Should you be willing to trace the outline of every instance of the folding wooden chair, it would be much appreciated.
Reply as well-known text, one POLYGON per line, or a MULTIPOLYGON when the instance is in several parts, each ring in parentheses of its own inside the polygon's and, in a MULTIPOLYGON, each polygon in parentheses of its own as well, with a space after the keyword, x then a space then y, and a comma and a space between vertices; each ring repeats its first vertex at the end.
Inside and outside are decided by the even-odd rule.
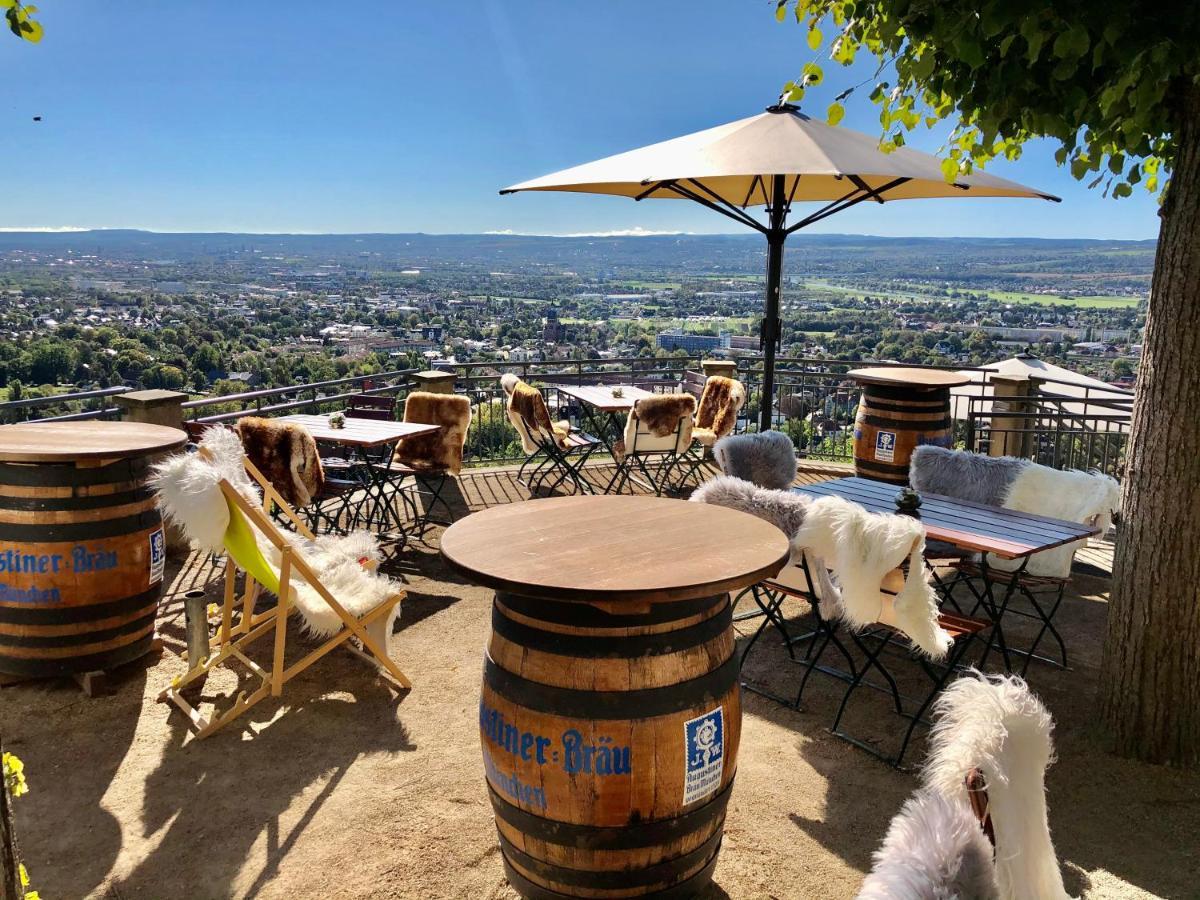
MULTIPOLYGON (((208 658, 200 660, 189 659, 189 671, 159 695, 158 701, 171 701, 187 715, 199 738, 207 737, 268 696, 281 696, 284 684, 354 636, 363 648, 346 647, 378 670, 379 674, 403 691, 412 688, 409 680, 388 656, 386 627, 392 608, 406 596, 400 590, 360 617, 353 616, 327 589, 316 572, 260 506, 250 503, 225 479, 218 484, 229 510, 229 523, 223 540, 227 556, 224 597, 215 648, 210 642, 208 658), (343 623, 342 628, 289 667, 284 660, 288 616, 293 604, 293 582, 298 576, 326 602, 343 623), (207 719, 182 696, 183 691, 215 668, 235 659, 259 679, 259 686, 251 691, 240 690, 234 704, 223 713, 207 719), (250 644, 273 632, 274 642, 270 665, 262 667, 245 653, 250 644), (277 549, 281 557, 278 569, 265 559, 255 532, 277 549), (262 587, 276 595, 277 603, 264 613, 254 611, 262 587), (236 575, 239 570, 245 574, 241 597, 236 593, 236 575)), ((277 504, 302 536, 312 539, 312 533, 263 475, 247 461, 247 470, 263 489, 263 504, 277 504)))
POLYGON ((676 486, 674 475, 692 441, 692 429, 695 401, 689 394, 665 394, 639 399, 631 409, 626 424, 623 441, 614 448, 616 469, 604 493, 620 493, 636 472, 640 473, 646 484, 659 496, 676 486))
POLYGON ((592 436, 572 430, 568 422, 552 422, 542 394, 533 387, 513 378, 508 384, 502 381, 507 397, 506 407, 508 418, 519 436, 526 458, 518 471, 517 480, 523 482, 533 494, 544 487, 551 493, 563 484, 569 484, 575 493, 596 493, 590 483, 583 477, 582 470, 591 454, 601 446, 601 442, 592 436))

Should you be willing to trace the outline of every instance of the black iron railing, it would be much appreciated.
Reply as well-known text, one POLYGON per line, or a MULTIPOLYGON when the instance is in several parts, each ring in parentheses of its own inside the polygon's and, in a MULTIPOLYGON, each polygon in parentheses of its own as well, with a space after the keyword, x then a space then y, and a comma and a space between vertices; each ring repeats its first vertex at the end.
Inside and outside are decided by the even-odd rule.
MULTIPOLYGON (((953 396, 954 445, 982 453, 1019 455, 1056 468, 1094 469, 1119 477, 1123 468, 1134 396, 1125 390, 1037 378, 1028 397, 996 397, 998 374, 986 369, 963 369, 977 382, 953 396)), ((547 362, 469 363, 453 365, 457 391, 472 399, 472 420, 465 449, 469 465, 485 465, 517 461, 523 458, 517 435, 508 420, 499 378, 507 371, 542 389, 552 416, 580 423, 584 418, 576 400, 558 390, 559 385, 630 383, 659 393, 679 390, 688 372, 701 370, 700 356, 674 356, 663 358, 600 358, 547 362)), ((912 365, 895 363, 779 357, 771 400, 773 426, 791 436, 802 458, 847 462, 853 459, 854 425, 861 389, 847 373, 855 367, 912 365)), ((361 394, 396 397, 396 418, 403 416, 403 400, 413 388, 413 370, 394 371, 190 400, 183 404, 185 416, 190 421, 221 422, 252 414, 269 416, 294 412, 333 412, 361 394)), ((128 389, 118 387, 0 403, 0 421, 81 419, 115 417, 119 410, 107 407, 107 399, 128 389)), ((762 399, 762 358, 744 357, 736 361, 736 376, 746 385, 748 399, 736 424, 739 431, 757 430, 762 399)))
POLYGON ((118 418, 120 411, 117 407, 109 405, 108 401, 114 396, 132 390, 127 387, 119 386, 101 389, 63 393, 40 397, 30 397, 0 403, 0 424, 8 424, 26 421, 62 421, 118 418))

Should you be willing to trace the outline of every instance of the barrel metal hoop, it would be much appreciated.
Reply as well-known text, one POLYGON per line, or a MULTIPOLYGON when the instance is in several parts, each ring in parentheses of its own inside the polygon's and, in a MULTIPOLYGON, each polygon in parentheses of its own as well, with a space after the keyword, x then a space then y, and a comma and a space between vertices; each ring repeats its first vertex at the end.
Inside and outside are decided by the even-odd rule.
POLYGON ((132 534, 161 525, 161 516, 156 507, 138 514, 94 522, 47 524, 26 524, 0 523, 0 540, 24 543, 49 543, 73 541, 80 542, 132 534))
POLYGON ((161 584, 156 583, 147 590, 127 597, 91 604, 78 604, 46 606, 0 606, 0 625, 15 625, 28 626, 73 624, 79 622, 97 621, 131 612, 156 602, 161 592, 161 584))
POLYGON ((701 706, 711 706, 738 683, 738 655, 732 653, 726 662, 702 676, 662 687, 622 691, 598 691, 567 688, 544 684, 521 677, 500 667, 485 654, 484 683, 498 694, 516 705, 538 712, 567 718, 602 720, 658 717, 701 706))
POLYGON ((488 783, 488 792, 496 815, 514 829, 535 839, 581 850, 597 851, 630 850, 656 846, 678 839, 707 827, 724 815, 735 782, 732 776, 729 783, 707 803, 674 817, 619 826, 599 826, 564 822, 550 819, 527 812, 503 798, 488 783))
POLYGON ((673 654, 704 645, 717 638, 727 631, 732 621, 732 608, 727 603, 722 611, 697 624, 677 630, 644 635, 619 636, 567 634, 535 628, 512 620, 493 604, 492 631, 509 641, 527 649, 556 655, 595 659, 630 659, 673 654))
POLYGON ((726 599, 726 593, 688 600, 653 604, 649 613, 628 615, 610 612, 582 602, 540 600, 505 592, 496 592, 496 599, 507 608, 524 616, 555 624, 580 627, 607 627, 622 628, 664 624, 708 612, 726 599))
POLYGON ((42 463, 34 464, 0 463, 0 485, 6 484, 27 487, 46 487, 91 486, 143 479, 150 472, 150 462, 147 456, 129 459, 119 460, 104 466, 79 467, 72 463, 42 463))
POLYGON ((105 641, 141 630, 153 626, 157 607, 150 607, 144 615, 123 624, 107 628, 68 634, 47 635, 11 634, 0 632, 0 648, 11 647, 18 647, 47 649, 91 644, 105 641))
POLYGON ((934 414, 948 410, 950 405, 947 398, 923 400, 916 401, 909 404, 904 404, 897 402, 877 402, 873 400, 868 404, 864 404, 861 408, 874 412, 882 411, 911 414, 916 413, 934 414))
POLYGON ((898 401, 913 401, 941 399, 948 395, 948 389, 935 386, 927 389, 920 389, 911 385, 892 385, 864 384, 862 393, 870 400, 878 399, 898 401))
POLYGON ((500 832, 499 839, 503 854, 523 869, 551 882, 600 890, 620 890, 672 882, 718 852, 723 834, 722 829, 716 829, 712 835, 695 849, 679 856, 644 868, 597 870, 570 868, 543 861, 531 856, 518 848, 500 832))
POLYGON ((140 487, 132 490, 115 493, 96 495, 64 497, 20 497, 0 496, 0 509, 6 509, 22 511, 67 511, 88 510, 120 506, 150 499, 155 493, 150 487, 140 487))
POLYGON ((145 635, 119 647, 86 655, 55 658, 20 657, 0 655, 0 672, 33 678, 54 677, 79 672, 108 671, 146 655, 153 649, 154 630, 150 628, 145 635))
POLYGON ((863 423, 890 430, 902 430, 906 431, 925 430, 938 430, 950 428, 953 420, 948 416, 944 415, 938 418, 897 420, 892 418, 864 414, 859 416, 863 423))

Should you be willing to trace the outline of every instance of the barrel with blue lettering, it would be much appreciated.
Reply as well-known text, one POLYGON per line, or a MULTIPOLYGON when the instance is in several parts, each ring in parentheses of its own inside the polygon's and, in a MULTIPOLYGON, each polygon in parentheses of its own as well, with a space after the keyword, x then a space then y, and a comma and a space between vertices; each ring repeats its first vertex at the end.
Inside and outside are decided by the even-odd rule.
POLYGON ((110 669, 150 651, 164 574, 165 542, 162 522, 151 490, 146 485, 151 455, 132 455, 128 444, 150 431, 152 449, 183 445, 182 432, 157 426, 135 425, 135 433, 112 428, 130 423, 68 423, 91 428, 89 442, 109 445, 109 458, 88 451, 89 440, 69 440, 72 431, 40 425, 0 427, 0 673, 34 678, 110 669), (32 428, 46 429, 34 435, 52 445, 28 460, 12 449, 12 442, 27 446, 32 428))
POLYGON ((498 591, 494 601, 479 713, 485 770, 508 878, 523 896, 533 898, 584 897, 689 897, 708 883, 716 862, 736 767, 741 711, 729 596, 724 594, 639 606, 558 601, 498 591))

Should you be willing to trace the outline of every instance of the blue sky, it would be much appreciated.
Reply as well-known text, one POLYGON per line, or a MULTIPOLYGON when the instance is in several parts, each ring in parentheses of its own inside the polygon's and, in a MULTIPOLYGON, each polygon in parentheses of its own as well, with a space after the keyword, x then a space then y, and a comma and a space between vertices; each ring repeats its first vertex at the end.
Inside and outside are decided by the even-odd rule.
MULTIPOLYGON (((8 168, 0 227, 136 227, 168 231, 441 232, 600 233, 627 230, 729 232, 733 223, 688 203, 550 194, 497 196, 500 186, 759 112, 811 56, 799 26, 775 22, 773 0, 604 0, 461 0, 453 3, 365 0, 355 3, 123 0, 119 3, 67 3, 45 0, 38 15, 47 35, 39 47, 0 34, 0 74, 6 86, 0 142, 8 168)), ((1154 238, 1158 231, 1157 203, 1141 190, 1130 200, 1104 200, 1054 165, 1050 145, 1038 145, 1015 164, 995 164, 988 170, 1060 195, 1063 204, 1021 200, 916 201, 864 206, 828 220, 814 230, 892 235, 1154 238)), ((828 66, 825 86, 806 100, 804 109, 821 116, 833 95, 871 71, 828 66)), ((844 125, 876 133, 878 114, 864 93, 849 100, 844 125)), ((934 151, 945 129, 909 142, 934 151)))

